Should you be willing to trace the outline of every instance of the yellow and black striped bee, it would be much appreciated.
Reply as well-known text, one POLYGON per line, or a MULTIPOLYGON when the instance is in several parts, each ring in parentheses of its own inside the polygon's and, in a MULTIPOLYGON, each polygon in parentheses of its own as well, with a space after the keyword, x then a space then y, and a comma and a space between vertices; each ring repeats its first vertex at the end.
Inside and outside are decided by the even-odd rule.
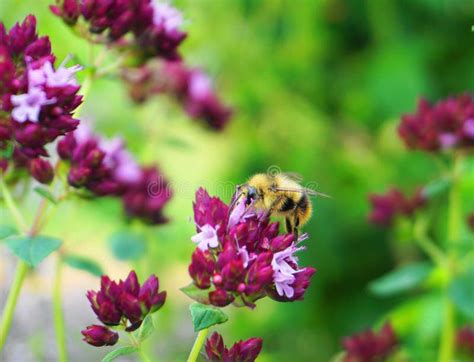
POLYGON ((297 239, 301 227, 308 222, 312 214, 312 204, 309 196, 314 196, 318 195, 327 197, 327 195, 322 194, 310 189, 306 188, 301 185, 302 178, 296 174, 290 173, 285 173, 269 174, 262 173, 251 176, 247 183, 237 186, 236 196, 234 198, 234 202, 244 201, 246 205, 252 204, 256 209, 265 210, 269 215, 273 215, 285 218, 286 229, 288 233, 294 233, 297 239))

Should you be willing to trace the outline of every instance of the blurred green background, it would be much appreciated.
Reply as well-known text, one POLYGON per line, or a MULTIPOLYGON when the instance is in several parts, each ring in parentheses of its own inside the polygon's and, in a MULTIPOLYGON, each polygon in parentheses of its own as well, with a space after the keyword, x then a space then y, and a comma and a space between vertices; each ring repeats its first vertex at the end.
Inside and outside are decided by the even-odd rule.
MULTIPOLYGON (((155 317, 157 329, 149 348, 156 349, 162 360, 184 360, 194 339, 188 309, 190 301, 177 289, 189 283, 187 268, 194 247, 190 239, 195 231, 191 221, 194 192, 200 185, 228 201, 232 195, 229 185, 240 183, 255 172, 263 172, 271 166, 299 173, 320 191, 331 195, 332 199, 315 199, 315 215, 305 229, 311 236, 306 253, 301 253, 302 264, 318 268, 304 302, 283 304, 266 299, 258 302, 256 310, 227 308, 231 321, 218 328, 228 343, 254 336, 263 336, 264 346, 260 361, 326 361, 341 349, 340 340, 344 336, 379 323, 400 298, 377 299, 366 290, 368 282, 390 270, 408 253, 411 259, 422 258, 413 251, 396 245, 386 232, 367 223, 367 193, 384 191, 392 183, 411 190, 439 172, 437 164, 428 154, 406 152, 397 135, 396 128, 401 114, 414 111, 419 95, 434 99, 471 90, 474 83, 474 32, 474 2, 467 0, 351 0, 180 0, 173 3, 184 12, 189 37, 181 49, 188 64, 202 67, 214 77, 219 92, 235 109, 235 117, 223 133, 208 131, 189 120, 179 107, 165 98, 154 98, 141 108, 131 103, 122 84, 117 79, 105 79, 95 82, 85 105, 83 116, 91 120, 99 131, 109 136, 122 135, 140 162, 158 164, 173 184, 175 195, 166 212, 172 221, 165 226, 145 230, 138 224, 124 224, 120 205, 114 200, 78 201, 62 205, 48 227, 48 233, 65 237, 67 249, 97 259, 112 278, 124 277, 132 266, 139 269, 142 278, 148 273, 155 272, 169 295, 166 305, 155 317), (110 234, 126 228, 148 233, 147 258, 131 264, 114 260, 107 245, 110 234)), ((2 0, 0 4, 0 20, 9 27, 29 13, 37 15, 40 35, 49 35, 59 61, 70 53, 87 60, 88 45, 75 37, 47 8, 48 1, 2 0)), ((80 342, 80 328, 95 321, 84 294, 87 288, 98 288, 98 279, 67 269, 64 284, 65 307, 72 359, 77 361, 98 358, 106 353, 80 342)), ((437 308, 429 301, 410 308, 402 337, 415 338, 418 332, 427 338, 426 350, 419 355, 431 356, 435 345, 424 322, 438 323, 437 308)), ((51 326, 39 330, 32 328, 17 338, 28 342, 38 360, 47 360, 51 353, 39 342, 51 338, 51 326)), ((42 295, 42 288, 49 289, 48 281, 31 280, 28 285, 29 293, 42 295)), ((0 283, 8 283, 11 274, 6 273, 0 283)))

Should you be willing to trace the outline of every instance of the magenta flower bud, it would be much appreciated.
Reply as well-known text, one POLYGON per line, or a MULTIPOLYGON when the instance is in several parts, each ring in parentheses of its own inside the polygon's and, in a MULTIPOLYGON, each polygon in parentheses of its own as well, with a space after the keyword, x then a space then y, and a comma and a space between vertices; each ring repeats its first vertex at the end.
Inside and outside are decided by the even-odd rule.
POLYGON ((197 226, 201 227, 207 224, 217 230, 219 238, 225 233, 225 228, 228 211, 228 206, 222 202, 218 197, 210 197, 208 193, 201 187, 196 193, 196 198, 193 204, 194 214, 194 219, 197 226))
POLYGON ((91 325, 81 332, 84 337, 83 340, 87 343, 94 346, 98 347, 105 346, 111 346, 116 344, 119 337, 118 333, 112 331, 106 327, 98 325, 91 325))
POLYGON ((215 265, 214 260, 211 254, 208 250, 204 251, 197 247, 192 256, 192 261, 189 267, 189 275, 193 278, 194 282, 198 288, 205 289, 209 288, 211 284, 210 279, 214 272, 215 265))
POLYGON ((234 298, 235 299, 233 295, 221 289, 216 290, 209 293, 209 297, 210 303, 216 306, 223 307, 228 305, 233 302, 234 298))
POLYGON ((159 279, 153 275, 148 278, 140 289, 139 294, 139 298, 141 305, 142 311, 145 310, 148 312, 153 313, 162 307, 165 302, 166 298, 166 293, 165 291, 158 293, 159 285, 159 279))
POLYGON ((77 145, 75 137, 71 135, 68 135, 59 141, 57 147, 57 151, 59 155, 62 159, 67 160, 71 159, 73 152, 77 145))
POLYGON ((232 260, 227 264, 226 264, 222 270, 223 285, 224 289, 230 291, 237 290, 238 285, 243 281, 246 272, 242 260, 238 259, 239 260, 232 260))
POLYGON ((294 235, 292 234, 284 234, 286 235, 281 235, 276 237, 272 240, 271 247, 273 251, 281 251, 287 248, 293 243, 294 239, 294 235))
POLYGON ((246 290, 246 286, 245 283, 239 283, 239 285, 237 287, 237 292, 242 293, 246 290))
POLYGON ((29 164, 29 169, 32 176, 39 182, 45 184, 50 184, 54 177, 54 171, 52 165, 46 160, 40 158, 36 158, 31 160, 29 164))
POLYGON ((404 141, 407 147, 413 149, 419 149, 430 152, 435 152, 445 149, 469 147, 473 146, 474 140, 472 136, 474 113, 474 100, 471 95, 467 93, 456 97, 449 97, 432 104, 424 99, 419 100, 418 108, 414 114, 407 114, 403 116, 398 130, 400 136, 404 141))
POLYGON ((223 360, 223 356, 225 352, 225 347, 224 342, 222 337, 218 332, 214 332, 211 336, 211 337, 207 339, 205 346, 205 350, 207 355, 207 358, 211 361, 221 361, 223 360))
POLYGON ((317 270, 314 268, 308 267, 303 270, 295 275, 295 280, 292 286, 294 290, 294 296, 290 299, 293 300, 303 300, 306 291, 310 283, 311 278, 317 270))
POLYGON ((469 356, 474 357, 474 329, 470 326, 464 326, 464 327, 460 329, 457 331, 456 340, 457 349, 469 356))
POLYGON ((397 338, 392 327, 387 322, 377 334, 373 330, 368 330, 350 337, 344 338, 343 343, 345 350, 345 354, 343 358, 343 362, 368 361, 375 361, 384 360, 392 354, 398 343, 397 338))
POLYGON ((426 205, 426 200, 420 188, 410 197, 406 196, 399 190, 395 188, 391 188, 386 194, 373 194, 369 195, 369 200, 372 205, 372 211, 368 218, 371 223, 388 226, 393 222, 394 218, 400 215, 411 216, 419 209, 426 205))
POLYGON ((221 275, 219 274, 215 274, 213 277, 212 282, 213 280, 213 284, 217 286, 221 285, 223 280, 221 275))
POLYGON ((140 286, 135 272, 131 271, 125 280, 117 282, 113 281, 107 276, 101 277, 101 287, 99 291, 88 291, 87 296, 93 310, 99 319, 106 325, 115 325, 122 324, 127 332, 131 332, 139 328, 147 315, 155 312, 164 304, 166 297, 166 292, 158 292, 159 282, 157 277, 152 274, 142 286, 140 286))
POLYGON ((75 187, 80 187, 87 183, 88 180, 91 174, 91 170, 89 168, 83 167, 73 167, 75 168, 71 168, 68 177, 68 183, 75 187))
POLYGON ((120 309, 123 313, 127 319, 129 319, 132 324, 137 322, 142 319, 142 312, 140 304, 138 298, 124 291, 119 298, 118 304, 120 309))
POLYGON ((215 331, 210 338, 206 342, 205 348, 206 356, 209 361, 217 361, 221 362, 234 361, 254 362, 261 351, 263 342, 262 338, 251 338, 245 341, 240 341, 236 343, 229 349, 225 346, 222 336, 215 331))
POLYGON ((255 361, 255 360, 261 351, 263 343, 263 340, 260 338, 251 338, 245 341, 240 341, 234 344, 228 353, 229 359, 235 361, 255 361))
POLYGON ((57 2, 57 5, 50 6, 51 11, 56 15, 62 18, 66 23, 70 25, 74 25, 77 21, 80 14, 80 6, 78 0, 63 0, 62 2, 60 1, 57 2))

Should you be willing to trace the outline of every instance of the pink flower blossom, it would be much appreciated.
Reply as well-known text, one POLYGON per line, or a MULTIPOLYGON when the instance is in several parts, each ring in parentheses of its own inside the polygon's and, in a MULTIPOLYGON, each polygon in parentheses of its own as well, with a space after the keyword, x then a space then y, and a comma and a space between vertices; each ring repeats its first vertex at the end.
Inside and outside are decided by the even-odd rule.
POLYGON ((219 226, 215 228, 208 224, 204 224, 200 229, 202 230, 198 234, 194 235, 191 239, 194 243, 198 244, 199 248, 204 251, 210 248, 216 248, 219 244, 217 234, 217 230, 216 230, 219 226))
POLYGON ((39 122, 39 116, 41 109, 43 106, 55 103, 56 98, 48 99, 45 92, 41 89, 37 87, 29 87, 28 93, 16 95, 11 95, 11 101, 14 106, 12 113, 12 117, 18 122, 22 123, 28 121, 35 122, 39 122))

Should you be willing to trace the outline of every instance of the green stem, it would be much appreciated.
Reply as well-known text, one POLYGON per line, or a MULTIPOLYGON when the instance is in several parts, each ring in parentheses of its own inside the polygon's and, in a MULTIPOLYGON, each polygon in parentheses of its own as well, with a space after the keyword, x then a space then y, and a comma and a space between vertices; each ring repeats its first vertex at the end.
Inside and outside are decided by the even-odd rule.
POLYGON ((207 328, 200 331, 199 332, 197 336, 189 356, 187 360, 187 362, 195 362, 197 359, 199 355, 201 349, 206 339, 208 333, 208 329, 207 328))
POLYGON ((24 280, 27 273, 29 269, 28 265, 24 261, 20 260, 17 265, 13 282, 9 292, 5 307, 3 311, 3 317, 0 326, 0 351, 2 351, 6 342, 7 337, 12 323, 14 313, 20 291, 24 280))
POLYGON ((138 355, 139 353, 140 359, 144 362, 151 362, 150 358, 149 358, 143 350, 141 345, 139 341, 137 340, 133 334, 134 333, 128 333, 130 339, 134 347, 136 347, 137 351, 138 355))
POLYGON ((446 268, 447 274, 447 281, 444 287, 443 324, 441 335, 439 354, 439 362, 449 362, 453 360, 455 329, 455 310, 449 296, 449 286, 452 275, 452 267, 453 261, 456 257, 456 247, 460 239, 462 218, 462 208, 460 191, 459 186, 459 180, 461 172, 462 162, 462 158, 461 154, 455 154, 454 159, 452 185, 449 196, 447 235, 448 261, 446 268))
POLYGON ((23 232, 27 230, 27 225, 25 220, 23 216, 19 210, 11 194, 8 189, 7 185, 5 183, 3 176, 0 175, 0 186, 3 196, 5 203, 11 214, 14 218, 19 232, 23 232))
POLYGON ((426 220, 421 218, 417 218, 414 225, 414 234, 415 240, 419 247, 430 257, 432 261, 440 267, 445 267, 448 262, 447 257, 444 253, 433 241, 427 234, 427 224, 426 220))
POLYGON ((57 260, 56 265, 55 275, 53 289, 53 306, 54 324, 56 337, 56 341, 58 353, 58 361, 63 362, 67 362, 68 360, 66 340, 64 316, 62 308, 61 290, 62 262, 60 255, 57 260))

